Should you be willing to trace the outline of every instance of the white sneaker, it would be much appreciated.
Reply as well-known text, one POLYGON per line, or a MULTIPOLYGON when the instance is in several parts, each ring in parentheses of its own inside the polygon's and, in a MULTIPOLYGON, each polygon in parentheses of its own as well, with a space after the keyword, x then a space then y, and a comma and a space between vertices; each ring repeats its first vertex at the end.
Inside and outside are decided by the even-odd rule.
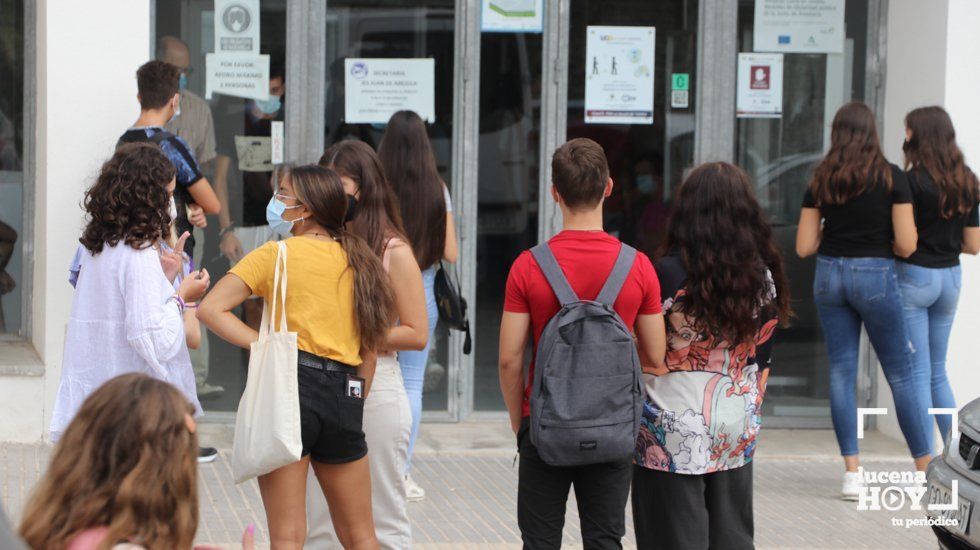
POLYGON ((857 501, 859 497, 859 494, 863 485, 860 473, 858 472, 845 472, 842 485, 841 494, 841 498, 846 501, 857 501))
POLYGON ((424 500, 426 495, 425 490, 416 483, 410 475, 407 475, 405 480, 407 500, 409 502, 418 502, 424 500))

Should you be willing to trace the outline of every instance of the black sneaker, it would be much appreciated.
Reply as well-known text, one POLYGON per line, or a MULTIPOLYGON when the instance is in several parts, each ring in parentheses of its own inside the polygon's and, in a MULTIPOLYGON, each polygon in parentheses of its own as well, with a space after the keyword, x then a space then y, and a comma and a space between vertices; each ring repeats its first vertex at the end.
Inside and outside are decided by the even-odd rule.
POLYGON ((210 463, 216 460, 219 455, 217 449, 210 447, 200 447, 198 457, 198 463, 210 463))

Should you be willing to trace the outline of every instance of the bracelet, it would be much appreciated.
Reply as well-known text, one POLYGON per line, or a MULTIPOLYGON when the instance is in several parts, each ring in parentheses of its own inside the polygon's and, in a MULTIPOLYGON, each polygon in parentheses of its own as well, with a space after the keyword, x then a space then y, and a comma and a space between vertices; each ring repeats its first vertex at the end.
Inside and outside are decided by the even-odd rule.
POLYGON ((219 238, 223 238, 225 234, 226 234, 234 229, 235 225, 236 224, 232 223, 231 224, 224 228, 220 230, 219 234, 219 238))
POLYGON ((183 313, 186 306, 185 302, 179 295, 175 293, 175 294, 171 296, 171 300, 173 300, 177 305, 180 312, 183 313))

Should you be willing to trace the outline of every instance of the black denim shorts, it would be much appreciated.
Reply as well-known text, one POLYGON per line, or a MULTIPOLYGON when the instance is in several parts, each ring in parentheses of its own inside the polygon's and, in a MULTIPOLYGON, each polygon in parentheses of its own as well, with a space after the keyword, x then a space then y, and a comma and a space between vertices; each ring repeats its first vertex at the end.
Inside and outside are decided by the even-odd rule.
POLYGON ((298 370, 303 456, 310 455, 312 460, 322 463, 337 464, 352 462, 365 456, 368 450, 362 426, 363 418, 364 399, 347 396, 347 373, 315 369, 300 364, 298 370))

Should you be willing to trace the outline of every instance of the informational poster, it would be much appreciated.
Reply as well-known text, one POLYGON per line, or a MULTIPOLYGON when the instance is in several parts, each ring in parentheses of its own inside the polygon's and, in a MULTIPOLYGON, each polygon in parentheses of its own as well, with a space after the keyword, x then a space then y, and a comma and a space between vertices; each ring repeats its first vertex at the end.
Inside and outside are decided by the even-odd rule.
POLYGON ((758 52, 833 53, 842 53, 844 48, 845 29, 844 24, 845 0, 755 0, 755 8, 753 50, 758 52))
POLYGON ((272 138, 268 136, 246 136, 238 135, 234 137, 237 155, 239 161, 238 168, 241 172, 269 172, 273 170, 272 150, 272 138))
POLYGON ((231 96, 263 100, 268 98, 270 59, 268 55, 225 55, 208 53, 206 57, 206 98, 211 100, 213 92, 231 96))
POLYGON ((587 36, 585 79, 585 122, 591 124, 653 124, 655 28, 636 26, 587 26, 587 36))
POLYGON ((395 112, 402 110, 414 111, 427 122, 435 122, 434 74, 435 62, 433 58, 415 59, 367 58, 363 59, 347 58, 345 62, 345 122, 353 124, 385 124, 395 112))
POLYGON ((783 54, 775 53, 740 53, 738 57, 737 90, 736 114, 738 118, 778 118, 782 117, 783 59, 783 54))
POLYGON ((215 44, 214 53, 219 54, 230 53, 252 55, 258 55, 260 51, 260 23, 259 0, 214 0, 214 36, 215 44))
POLYGON ((483 32, 541 33, 543 29, 544 0, 482 0, 481 13, 481 28, 483 32))

